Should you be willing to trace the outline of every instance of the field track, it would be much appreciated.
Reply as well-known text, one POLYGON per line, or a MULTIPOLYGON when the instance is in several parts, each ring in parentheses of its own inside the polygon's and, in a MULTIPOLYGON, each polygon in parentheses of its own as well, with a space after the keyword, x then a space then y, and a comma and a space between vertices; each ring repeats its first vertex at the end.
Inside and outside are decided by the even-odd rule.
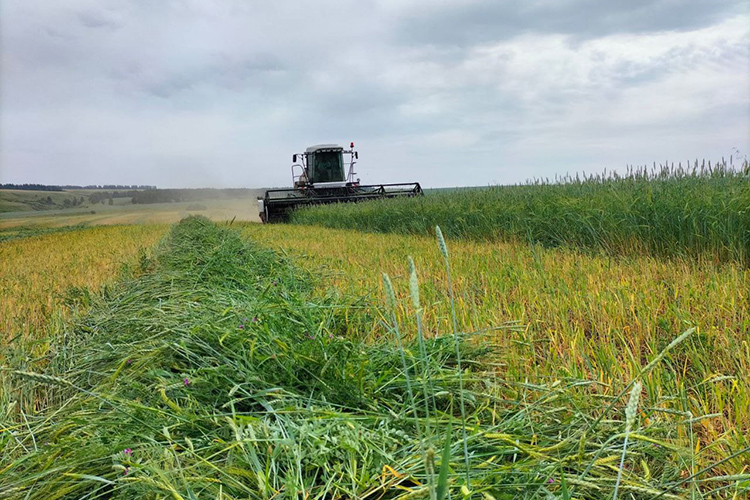
POLYGON ((173 224, 190 215, 202 215, 212 220, 219 221, 235 220, 240 221, 259 222, 256 199, 251 197, 246 199, 204 200, 199 203, 193 202, 159 203, 138 205, 119 203, 113 206, 96 204, 82 208, 75 208, 63 210, 31 211, 0 213, 0 231, 20 227, 62 227, 78 225, 86 226, 146 224, 173 224), (205 208, 198 210, 192 208, 198 204, 205 208))

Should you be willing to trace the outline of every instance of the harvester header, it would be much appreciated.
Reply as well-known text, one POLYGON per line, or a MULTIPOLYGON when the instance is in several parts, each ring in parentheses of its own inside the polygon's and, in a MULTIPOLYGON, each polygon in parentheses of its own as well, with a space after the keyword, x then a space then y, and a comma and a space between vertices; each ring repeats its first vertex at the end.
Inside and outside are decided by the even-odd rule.
POLYGON ((264 223, 277 222, 286 220, 292 210, 300 207, 317 204, 356 202, 376 199, 423 195, 420 183, 362 185, 354 169, 359 156, 352 141, 348 150, 336 144, 321 144, 308 147, 303 153, 293 154, 291 167, 292 189, 273 189, 266 191, 264 196, 258 198, 259 216, 264 223))

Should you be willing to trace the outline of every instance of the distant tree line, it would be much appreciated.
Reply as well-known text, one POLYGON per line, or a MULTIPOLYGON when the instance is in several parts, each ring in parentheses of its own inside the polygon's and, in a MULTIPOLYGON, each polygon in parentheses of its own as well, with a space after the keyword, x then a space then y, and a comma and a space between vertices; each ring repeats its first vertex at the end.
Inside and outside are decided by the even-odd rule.
POLYGON ((67 190, 78 189, 86 189, 90 190, 95 189, 124 190, 138 190, 157 189, 157 186, 147 185, 90 185, 82 186, 70 185, 66 185, 61 187, 67 190))
MULTIPOLYGON (((85 186, 67 185, 16 184, 9 183, 0 185, 0 189, 16 189, 40 191, 59 191, 81 189, 98 190, 87 195, 89 203, 94 204, 108 202, 111 206, 113 198, 131 198, 132 204, 145 204, 179 202, 189 202, 213 199, 249 198, 258 193, 256 190, 240 188, 217 189, 213 188, 177 189, 158 189, 154 186, 140 185, 89 185, 85 186)), ((80 205, 85 201, 83 196, 79 199, 75 198, 63 202, 64 207, 72 207, 80 205)), ((53 204, 52 199, 41 201, 53 204)))
MULTIPOLYGON (((85 203, 85 200, 83 196, 81 196, 80 199, 74 196, 71 200, 67 198, 63 200, 63 206, 66 208, 75 207, 81 205, 85 203)), ((48 203, 52 203, 51 197, 47 197, 47 201, 48 203)))
POLYGON ((90 194, 88 198, 91 203, 98 203, 104 200, 110 200, 114 198, 121 198, 132 197, 141 191, 130 190, 128 191, 98 191, 90 194))
POLYGON ((28 190, 41 191, 57 191, 81 189, 86 189, 91 190, 95 189, 126 190, 135 190, 156 189, 156 186, 144 185, 88 185, 84 186, 74 185, 54 185, 32 184, 25 183, 21 184, 6 183, 4 184, 0 184, 0 189, 28 190))
POLYGON ((63 187, 59 186, 50 186, 38 184, 18 184, 6 183, 4 184, 0 184, 0 189, 26 190, 39 191, 63 191, 63 187))
POLYGON ((243 198, 251 197, 257 191, 243 188, 218 189, 210 188, 198 188, 196 189, 153 189, 133 192, 132 197, 132 203, 137 204, 166 203, 172 202, 195 201, 210 199, 220 199, 243 198))

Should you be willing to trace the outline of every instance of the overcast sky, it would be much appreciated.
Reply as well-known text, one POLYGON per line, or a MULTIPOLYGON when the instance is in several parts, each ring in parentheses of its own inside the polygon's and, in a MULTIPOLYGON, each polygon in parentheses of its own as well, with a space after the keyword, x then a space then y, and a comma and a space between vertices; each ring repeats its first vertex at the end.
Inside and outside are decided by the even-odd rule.
POLYGON ((252 187, 289 185, 291 154, 313 144, 354 141, 360 153, 359 174, 364 182, 420 181, 426 186, 505 184, 568 172, 612 170, 655 161, 729 157, 735 147, 750 156, 750 2, 743 0, 493 0, 260 1, 146 0, 0 0, 0 182, 156 184, 161 187, 252 187))

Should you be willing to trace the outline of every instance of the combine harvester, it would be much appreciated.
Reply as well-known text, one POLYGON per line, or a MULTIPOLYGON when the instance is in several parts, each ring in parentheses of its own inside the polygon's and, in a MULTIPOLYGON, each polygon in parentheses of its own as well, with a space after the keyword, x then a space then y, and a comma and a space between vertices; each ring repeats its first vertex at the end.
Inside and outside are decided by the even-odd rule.
POLYGON ((325 144, 308 147, 304 153, 294 154, 292 158, 293 164, 291 168, 293 185, 292 189, 271 189, 265 192, 264 198, 258 197, 259 213, 262 222, 267 223, 280 222, 288 219, 290 211, 300 207, 319 204, 356 202, 368 200, 423 195, 420 183, 361 185, 359 177, 355 180, 354 168, 358 155, 352 142, 349 150, 334 144, 325 144), (344 155, 349 155, 349 163, 344 163, 344 155))

